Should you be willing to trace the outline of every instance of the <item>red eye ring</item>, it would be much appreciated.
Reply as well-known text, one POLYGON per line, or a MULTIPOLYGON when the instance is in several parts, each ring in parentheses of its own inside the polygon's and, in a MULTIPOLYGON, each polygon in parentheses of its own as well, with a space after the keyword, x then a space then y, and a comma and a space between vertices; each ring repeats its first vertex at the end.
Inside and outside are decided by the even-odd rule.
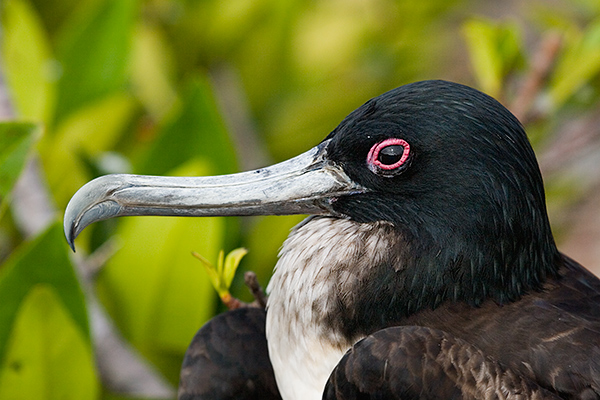
POLYGON ((367 162, 370 169, 374 172, 379 172, 392 171, 400 167, 408 160, 410 153, 410 147, 409 143, 402 139, 396 138, 390 138, 378 143, 371 148, 367 157, 367 162), (403 153, 399 160, 392 164, 383 164, 379 159, 379 154, 381 150, 389 146, 398 146, 398 145, 403 147, 403 153))

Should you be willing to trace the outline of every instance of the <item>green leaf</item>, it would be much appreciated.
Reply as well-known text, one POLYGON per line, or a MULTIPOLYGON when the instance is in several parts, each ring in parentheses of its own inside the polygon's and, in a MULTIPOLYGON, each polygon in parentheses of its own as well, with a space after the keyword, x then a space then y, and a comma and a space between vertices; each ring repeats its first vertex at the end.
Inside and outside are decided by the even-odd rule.
POLYGON ((245 248, 238 248, 228 253, 227 257, 224 257, 224 252, 222 249, 219 253, 216 267, 200 254, 193 252, 193 256, 200 260, 204 266, 212 285, 217 292, 221 299, 227 306, 232 297, 229 290, 237 269, 241 260, 248 252, 245 248))
POLYGON ((227 290, 229 290, 237 269, 240 263, 242 258, 248 253, 248 250, 244 248, 238 248, 228 253, 225 259, 224 268, 222 274, 222 280, 227 290))
POLYGON ((0 124, 0 203, 4 203, 4 199, 8 196, 21 173, 25 165, 25 162, 40 132, 37 125, 30 123, 6 122, 0 124))
POLYGON ((550 85, 550 98, 554 107, 559 108, 573 95, 600 72, 600 20, 589 26, 585 32, 568 36, 564 54, 561 57, 555 69, 550 85))
POLYGON ((96 375, 90 341, 61 302, 61 297, 50 284, 39 284, 33 286, 21 303, 8 343, 6 355, 0 371, 0 398, 4 399, 75 400, 97 399, 98 394, 98 381, 96 375))
POLYGON ((57 57, 62 69, 62 75, 59 82, 56 115, 56 121, 60 120, 81 106, 99 98, 123 89, 126 82, 131 39, 138 4, 137 0, 105 0, 80 3, 80 9, 73 13, 71 20, 63 26, 57 45, 57 57))
POLYGON ((9 0, 4 2, 2 12, 2 45, 3 63, 7 83, 11 90, 11 98, 19 117, 47 122, 54 102, 56 74, 54 72, 55 66, 52 60, 47 34, 43 28, 43 24, 35 10, 27 0, 9 0))
POLYGON ((132 90, 156 121, 161 121, 166 114, 178 100, 177 94, 173 86, 174 74, 174 67, 170 48, 168 43, 159 30, 145 24, 139 23, 135 31, 132 54, 131 73, 132 90))
POLYGON ((4 358, 7 340, 11 331, 18 311, 23 301, 33 288, 40 284, 46 284, 52 287, 73 321, 85 338, 89 341, 89 330, 84 296, 67 254, 68 250, 63 233, 62 224, 56 223, 32 241, 24 244, 15 252, 11 256, 0 269, 0 363, 4 358))
MULTIPOLYGON (((191 339, 199 327, 215 314, 216 298, 207 275, 190 254, 193 249, 211 259, 215 259, 224 242, 225 219, 219 218, 149 217, 119 219, 117 236, 121 245, 120 249, 101 272, 98 281, 99 296, 125 336, 173 382, 177 382, 183 355, 191 339)), ((206 164, 195 161, 187 164, 179 170, 173 172, 177 175, 194 175, 212 173, 206 164)))
POLYGON ((463 25, 463 33, 466 39, 473 68, 481 89, 492 96, 500 96, 505 77, 520 57, 520 33, 518 27, 514 24, 498 24, 481 20, 471 20, 463 25))
MULTIPOLYGON (((221 282, 220 275, 216 267, 200 254, 196 252, 192 252, 193 256, 200 260, 203 265, 213 287, 221 297, 221 282)), ((222 251, 219 254, 219 258, 221 257, 222 251)))
POLYGON ((219 254, 217 260, 217 272, 220 278, 222 277, 223 268, 224 260, 224 251, 222 248, 219 252, 219 254))
POLYGON ((208 81, 204 79, 196 79, 190 83, 183 98, 183 108, 161 130, 158 137, 153 143, 151 148, 136 169, 142 174, 164 175, 170 170, 193 158, 203 159, 210 163, 213 168, 215 174, 223 174, 237 171, 237 166, 234 148, 218 109, 208 81))

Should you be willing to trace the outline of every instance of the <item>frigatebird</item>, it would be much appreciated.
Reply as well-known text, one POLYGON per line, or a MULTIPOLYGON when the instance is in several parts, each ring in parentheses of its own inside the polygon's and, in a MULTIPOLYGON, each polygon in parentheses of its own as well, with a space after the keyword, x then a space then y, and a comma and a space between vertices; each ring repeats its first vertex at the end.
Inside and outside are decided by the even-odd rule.
POLYGON ((273 166, 226 176, 181 178, 122 175, 103 176, 86 184, 74 195, 65 212, 65 231, 69 244, 88 225, 98 220, 129 215, 226 216, 230 215, 311 214, 306 220, 294 228, 284 243, 268 288, 267 310, 241 309, 218 316, 199 331, 191 346, 182 371, 180 398, 229 398, 338 399, 427 398, 600 399, 600 279, 557 250, 547 216, 543 183, 534 153, 520 122, 496 100, 470 87, 443 81, 424 81, 402 86, 370 100, 347 116, 320 144, 299 156, 273 166))

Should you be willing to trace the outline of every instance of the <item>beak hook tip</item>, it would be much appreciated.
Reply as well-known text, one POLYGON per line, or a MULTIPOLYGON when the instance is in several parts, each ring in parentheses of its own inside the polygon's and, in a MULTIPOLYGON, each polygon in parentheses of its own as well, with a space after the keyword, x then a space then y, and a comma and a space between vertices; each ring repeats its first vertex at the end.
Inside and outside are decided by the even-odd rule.
POLYGON ((66 240, 69 246, 73 252, 76 252, 74 241, 76 237, 75 230, 75 224, 70 224, 70 226, 68 226, 68 221, 69 220, 65 219, 65 223, 64 230, 66 240))

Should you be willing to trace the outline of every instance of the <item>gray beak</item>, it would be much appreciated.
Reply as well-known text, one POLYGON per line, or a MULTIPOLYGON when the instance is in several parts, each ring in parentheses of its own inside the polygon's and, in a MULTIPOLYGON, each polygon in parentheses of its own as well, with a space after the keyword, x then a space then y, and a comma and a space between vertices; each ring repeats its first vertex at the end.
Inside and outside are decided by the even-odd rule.
POLYGON ((83 229, 94 222, 120 216, 236 216, 310 214, 317 215, 336 215, 331 206, 336 197, 366 191, 366 189, 352 181, 339 166, 332 163, 326 157, 328 140, 301 155, 272 166, 251 171, 229 175, 201 177, 169 177, 126 175, 108 175, 92 180, 77 191, 70 201, 65 211, 64 224, 65 235, 70 246, 74 251, 74 240, 83 229))

